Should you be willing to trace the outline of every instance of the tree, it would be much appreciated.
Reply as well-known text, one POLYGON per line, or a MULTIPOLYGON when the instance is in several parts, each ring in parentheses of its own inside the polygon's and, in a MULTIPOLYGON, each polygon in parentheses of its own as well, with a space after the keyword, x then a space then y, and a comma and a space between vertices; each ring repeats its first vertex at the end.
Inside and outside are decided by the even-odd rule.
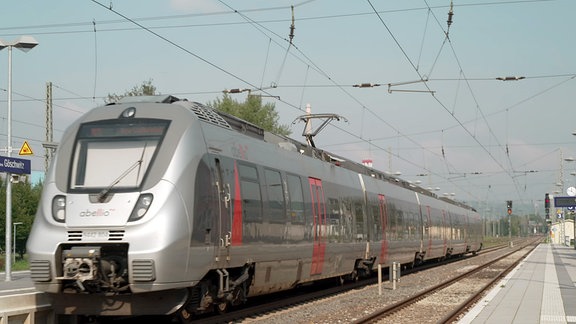
MULTIPOLYGON (((25 252, 25 246, 39 203, 43 185, 42 183, 32 184, 26 181, 13 184, 12 189, 12 222, 20 225, 15 226, 16 230, 12 235, 16 242, 16 253, 22 257, 25 252)), ((0 194, 0 208, 3 214, 6 209, 6 198, 5 194, 6 190, 5 179, 0 179, 0 186, 3 190, 0 194)), ((0 236, 5 237, 5 217, 0 217, 0 236)), ((0 244, 2 250, 6 248, 4 244, 0 244)))
POLYGON ((125 93, 121 95, 118 95, 114 93, 108 95, 104 100, 106 104, 117 102, 122 98, 128 96, 134 96, 153 95, 157 95, 161 94, 157 90, 157 89, 152 83, 152 78, 147 81, 143 81, 141 85, 134 86, 131 90, 125 91, 125 93))
MULTIPOLYGON (((291 132, 288 126, 279 124, 279 118, 278 114, 275 110, 275 105, 271 103, 262 104, 262 96, 254 95, 249 95, 243 103, 237 101, 231 98, 228 94, 224 94, 222 99, 218 98, 208 105, 218 110, 232 115, 245 120, 275 134, 289 136, 291 132)), ((130 90, 121 95, 115 94, 108 94, 105 103, 110 103, 117 102, 122 98, 128 96, 157 95, 160 94, 152 83, 152 78, 139 85, 135 86, 130 90)))
POLYGON ((43 183, 32 184, 27 181, 14 184, 13 189, 13 200, 12 204, 13 214, 13 221, 21 223, 20 225, 16 227, 16 232, 13 233, 13 237, 16 242, 16 251, 22 259, 26 249, 26 242, 32 226, 32 224, 38 208, 43 186, 43 183))
POLYGON ((275 110, 275 105, 271 103, 262 104, 262 97, 257 95, 248 95, 245 101, 241 103, 231 98, 228 94, 224 94, 222 99, 219 98, 208 105, 222 112, 230 114, 259 126, 265 130, 276 134, 288 136, 292 133, 287 125, 278 124, 279 118, 278 114, 275 110))

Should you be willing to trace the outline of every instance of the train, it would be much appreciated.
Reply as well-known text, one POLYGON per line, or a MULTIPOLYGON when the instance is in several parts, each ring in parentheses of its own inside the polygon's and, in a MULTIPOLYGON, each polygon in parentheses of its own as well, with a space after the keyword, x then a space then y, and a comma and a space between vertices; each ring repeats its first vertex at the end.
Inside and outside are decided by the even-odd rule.
POLYGON ((75 121, 64 133, 46 175, 39 205, 27 244, 32 280, 37 290, 50 294, 56 314, 91 316, 158 315, 176 316, 184 323, 204 313, 221 312, 244 303, 251 297, 285 290, 327 279, 354 280, 372 275, 377 265, 389 266, 393 261, 411 267, 428 260, 475 253, 482 248, 482 224, 480 216, 473 208, 371 167, 328 152, 306 142, 270 133, 255 125, 197 102, 166 95, 122 98, 119 102, 94 108, 75 121))

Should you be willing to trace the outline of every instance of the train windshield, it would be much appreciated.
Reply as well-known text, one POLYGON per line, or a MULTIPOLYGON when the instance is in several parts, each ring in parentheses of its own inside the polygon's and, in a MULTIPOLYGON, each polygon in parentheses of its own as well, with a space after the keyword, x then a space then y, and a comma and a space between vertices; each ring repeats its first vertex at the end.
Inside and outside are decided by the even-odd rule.
POLYGON ((139 187, 145 175, 168 128, 169 121, 153 119, 116 120, 83 124, 78 131, 72 163, 70 185, 71 190, 119 190, 129 190, 139 187))

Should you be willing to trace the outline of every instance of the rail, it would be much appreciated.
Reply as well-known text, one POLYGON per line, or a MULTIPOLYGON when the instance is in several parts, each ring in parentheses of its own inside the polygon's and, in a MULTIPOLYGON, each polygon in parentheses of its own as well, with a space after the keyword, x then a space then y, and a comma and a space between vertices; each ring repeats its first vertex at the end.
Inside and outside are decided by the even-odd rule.
MULTIPOLYGON (((455 277, 449 279, 439 284, 425 290, 409 298, 381 309, 354 322, 356 324, 376 323, 393 314, 401 311, 432 295, 445 288, 484 269, 514 254, 519 252, 521 249, 514 249, 514 250, 487 263, 455 277)), ((474 302, 474 298, 468 298, 465 302, 458 306, 456 310, 452 311, 447 315, 437 322, 441 323, 448 323, 453 321, 457 314, 474 302)), ((529 252, 525 252, 524 255, 511 265, 508 265, 505 270, 498 275, 498 278, 500 278, 517 265, 516 264, 527 256, 529 252)), ((530 252, 537 244, 537 242, 530 242, 523 247, 530 246, 530 252)), ((481 290, 482 291, 486 290, 489 285, 485 285, 481 290)), ((492 285, 496 281, 495 279, 490 281, 492 285)))
MULTIPOLYGON (((60 319, 55 315, 52 306, 52 301, 49 294, 38 292, 29 292, 29 293, 14 295, 0 295, 0 324, 4 324, 23 323, 28 324, 43 323, 50 324, 61 323, 60 319)), ((331 296, 343 291, 367 285, 371 283, 376 283, 375 279, 371 279, 363 282, 349 283, 345 286, 335 287, 333 286, 320 292, 314 293, 309 293, 307 300, 321 299, 327 296, 331 296)), ((251 309, 224 315, 236 319, 244 317, 248 317, 257 313, 266 313, 266 310, 257 310, 251 309)), ((290 301, 286 298, 282 298, 282 304, 287 305, 302 303, 302 296, 294 297, 290 301)), ((501 244, 482 249, 482 253, 507 246, 506 244, 501 244)), ((422 271, 428 268, 424 265, 420 267, 408 270, 402 274, 407 274, 412 271, 422 271)), ((267 305, 265 308, 269 309, 277 309, 280 307, 267 305)), ((209 322, 211 319, 204 318, 199 320, 204 323, 209 322)), ((222 320, 222 317, 218 317, 217 321, 222 320)))

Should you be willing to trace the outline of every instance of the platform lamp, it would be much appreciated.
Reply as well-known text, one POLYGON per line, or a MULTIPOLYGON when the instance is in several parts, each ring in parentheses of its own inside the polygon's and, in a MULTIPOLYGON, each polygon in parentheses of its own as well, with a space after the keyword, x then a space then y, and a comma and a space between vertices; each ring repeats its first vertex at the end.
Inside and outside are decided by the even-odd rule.
MULTIPOLYGON (((11 142, 11 133, 12 89, 12 49, 17 48, 24 52, 27 52, 39 44, 32 36, 21 36, 17 41, 11 42, 0 40, 0 50, 8 48, 8 98, 7 100, 8 104, 7 121, 8 125, 7 130, 7 154, 10 158, 12 149, 11 142)), ((11 174, 7 172, 6 177, 6 228, 5 249, 6 253, 5 264, 5 281, 12 281, 11 274, 12 251, 10 247, 11 243, 12 227, 12 194, 11 174)))

